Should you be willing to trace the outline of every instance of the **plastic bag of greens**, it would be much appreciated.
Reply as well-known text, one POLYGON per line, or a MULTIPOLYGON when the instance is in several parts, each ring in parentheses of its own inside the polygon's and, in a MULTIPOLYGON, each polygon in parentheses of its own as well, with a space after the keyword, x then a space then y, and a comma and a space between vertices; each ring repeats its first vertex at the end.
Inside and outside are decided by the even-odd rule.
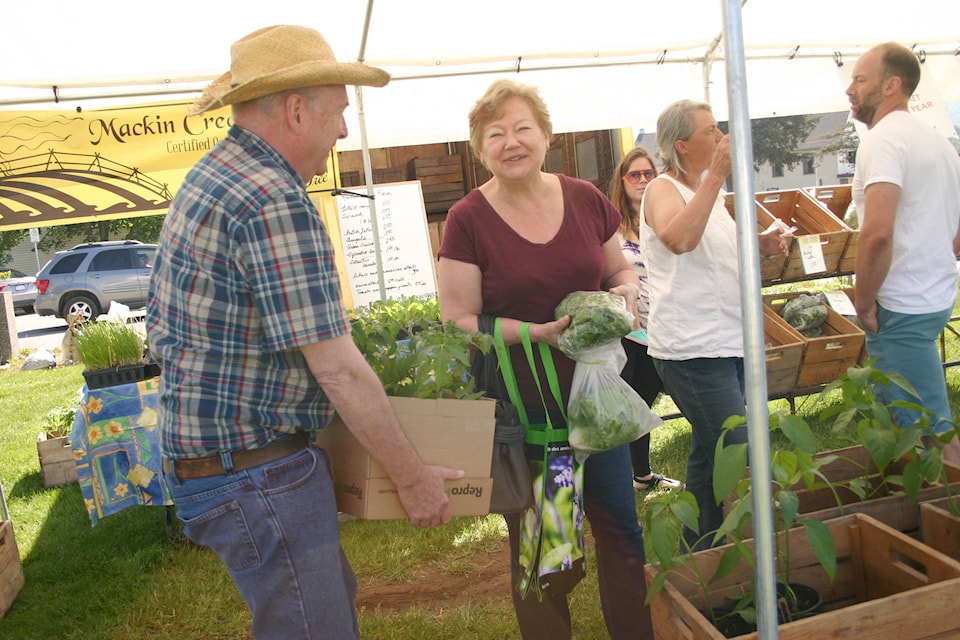
POLYGON ((626 362, 626 355, 619 339, 607 344, 578 354, 567 410, 567 423, 569 434, 569 442, 580 461, 590 454, 611 449, 633 441, 648 433, 663 422, 653 413, 641 397, 619 375, 626 362))
POLYGON ((615 342, 619 344, 620 339, 633 329, 633 313, 626 308, 625 300, 622 296, 603 291, 577 291, 567 295, 555 309, 554 318, 559 319, 566 315, 570 316, 571 322, 559 337, 559 348, 567 356, 576 360, 581 352, 615 342))

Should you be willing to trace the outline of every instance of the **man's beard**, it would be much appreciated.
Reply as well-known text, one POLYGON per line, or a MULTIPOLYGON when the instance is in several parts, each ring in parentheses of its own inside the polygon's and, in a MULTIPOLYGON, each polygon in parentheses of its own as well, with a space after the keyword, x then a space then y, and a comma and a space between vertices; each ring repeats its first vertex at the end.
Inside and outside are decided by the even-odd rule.
POLYGON ((880 102, 879 97, 879 91, 875 90, 866 95, 860 103, 852 108, 852 114, 855 119, 865 124, 870 125, 875 115, 880 102))

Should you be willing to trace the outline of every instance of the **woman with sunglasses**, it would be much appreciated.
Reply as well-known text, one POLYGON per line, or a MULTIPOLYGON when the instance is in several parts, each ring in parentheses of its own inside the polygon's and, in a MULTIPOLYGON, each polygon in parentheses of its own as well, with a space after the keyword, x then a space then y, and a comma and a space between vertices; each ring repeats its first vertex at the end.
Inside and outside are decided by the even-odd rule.
MULTIPOLYGON (((637 305, 639 318, 642 328, 646 329, 649 309, 649 293, 647 285, 647 268, 643 259, 639 243, 639 219, 642 198, 647 186, 657 175, 650 153, 644 147, 637 147, 625 154, 614 171, 610 189, 610 200, 622 216, 617 238, 627 262, 632 266, 640 281, 641 289, 637 305)), ((647 351, 647 344, 631 337, 621 340, 628 359, 620 375, 643 399, 651 408, 663 388, 662 382, 647 351)), ((630 450, 633 472, 633 485, 635 490, 644 491, 658 487, 671 488, 683 487, 683 482, 652 472, 650 457, 650 435, 648 434, 630 443, 630 450)))
MULTIPOLYGON (((730 138, 719 129, 709 104, 683 99, 668 106, 658 118, 656 141, 665 171, 647 186, 641 209, 641 243, 647 260, 650 295, 649 326, 649 353, 667 391, 690 424, 692 436, 686 475, 687 488, 696 497, 699 508, 699 536, 689 528, 684 533, 688 543, 702 549, 723 522, 723 511, 715 500, 712 480, 715 449, 724 421, 732 415, 745 415, 743 345, 736 224, 725 208, 722 189, 731 170, 730 138)), ((762 254, 786 253, 788 244, 779 232, 759 236, 762 254)), ((746 442, 746 430, 741 427, 726 435, 725 443, 746 442)))

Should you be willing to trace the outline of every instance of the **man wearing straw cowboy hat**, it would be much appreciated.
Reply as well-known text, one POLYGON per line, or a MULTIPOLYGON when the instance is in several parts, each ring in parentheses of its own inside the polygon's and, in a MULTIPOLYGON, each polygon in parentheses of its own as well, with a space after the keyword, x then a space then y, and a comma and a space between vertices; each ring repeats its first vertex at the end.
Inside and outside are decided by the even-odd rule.
POLYGON ((306 182, 324 171, 331 147, 348 133, 342 113, 349 104, 345 85, 384 86, 389 79, 387 72, 358 63, 339 63, 319 32, 294 25, 263 28, 232 44, 230 71, 210 85, 192 108, 194 114, 231 104, 234 123, 227 136, 190 171, 172 203, 160 237, 147 307, 148 341, 162 363, 159 420, 164 470, 186 537, 214 549, 224 562, 253 614, 252 631, 256 638, 357 638, 356 579, 340 547, 337 514, 328 455, 310 444, 313 432, 325 426, 335 410, 396 484, 411 525, 438 526, 451 518, 443 480, 462 477, 462 471, 423 464, 400 428, 379 381, 353 343, 341 299, 332 246, 318 212, 307 196, 306 182))

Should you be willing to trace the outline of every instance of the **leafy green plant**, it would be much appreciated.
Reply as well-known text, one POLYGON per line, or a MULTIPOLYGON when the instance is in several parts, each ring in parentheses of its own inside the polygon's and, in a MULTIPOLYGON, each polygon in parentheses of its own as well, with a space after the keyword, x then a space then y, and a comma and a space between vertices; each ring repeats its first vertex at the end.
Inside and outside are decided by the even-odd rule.
POLYGON ((86 323, 75 332, 75 348, 79 359, 83 362, 85 371, 95 371, 142 363, 144 355, 144 336, 127 323, 112 321, 86 323))
POLYGON ((471 352, 474 348, 486 353, 492 345, 492 337, 482 333, 464 331, 452 322, 443 323, 436 298, 408 298, 400 301, 377 301, 365 308, 353 310, 352 336, 355 343, 383 384, 388 395, 407 397, 474 399, 482 397, 483 393, 476 391, 470 372, 471 352))
POLYGON ((61 437, 70 435, 75 419, 77 408, 77 404, 56 407, 47 412, 43 419, 43 431, 50 437, 61 437))
MULTIPOLYGON (((730 496, 735 496, 721 525, 716 531, 700 532, 698 526, 699 507, 693 494, 685 490, 674 490, 649 500, 644 518, 647 559, 657 567, 658 573, 648 592, 648 603, 661 590, 670 574, 695 582, 703 595, 707 615, 715 625, 724 615, 738 615, 749 622, 756 622, 755 599, 752 589, 737 601, 730 613, 718 616, 711 606, 711 587, 744 562, 754 567, 753 551, 746 543, 753 514, 752 479, 746 475, 749 446, 745 443, 724 446, 725 437, 731 430, 745 425, 744 416, 732 416, 724 424, 715 454, 713 482, 715 498, 718 504, 730 496), (703 540, 714 544, 729 543, 713 575, 705 575, 698 564, 694 550, 703 540), (692 546, 682 535, 684 526, 701 536, 692 546)), ((795 611, 795 598, 789 586, 792 561, 789 529, 802 527, 816 558, 832 581, 835 575, 837 562, 834 542, 826 526, 818 520, 798 520, 799 500, 795 487, 802 486, 810 490, 829 486, 840 504, 834 485, 820 470, 834 460, 836 456, 816 456, 816 439, 804 418, 787 413, 773 413, 770 417, 770 430, 781 432, 792 445, 792 449, 771 448, 770 455, 778 581, 786 585, 785 594, 789 608, 795 611)))
POLYGON ((869 361, 863 366, 849 368, 845 374, 827 386, 821 394, 821 399, 834 390, 840 390, 842 403, 824 409, 819 416, 823 422, 832 422, 834 432, 854 430, 876 467, 880 482, 875 488, 866 475, 848 487, 864 499, 901 490, 914 502, 924 482, 946 481, 943 460, 943 447, 956 435, 956 427, 936 436, 930 434, 925 444, 923 437, 930 433, 931 412, 916 402, 897 400, 886 404, 878 398, 878 386, 889 387, 895 384, 916 397, 916 393, 907 380, 897 374, 878 370, 869 361), (890 410, 894 406, 919 412, 916 421, 907 425, 897 425, 890 410), (905 462, 900 473, 894 473, 891 469, 894 462, 905 462))

